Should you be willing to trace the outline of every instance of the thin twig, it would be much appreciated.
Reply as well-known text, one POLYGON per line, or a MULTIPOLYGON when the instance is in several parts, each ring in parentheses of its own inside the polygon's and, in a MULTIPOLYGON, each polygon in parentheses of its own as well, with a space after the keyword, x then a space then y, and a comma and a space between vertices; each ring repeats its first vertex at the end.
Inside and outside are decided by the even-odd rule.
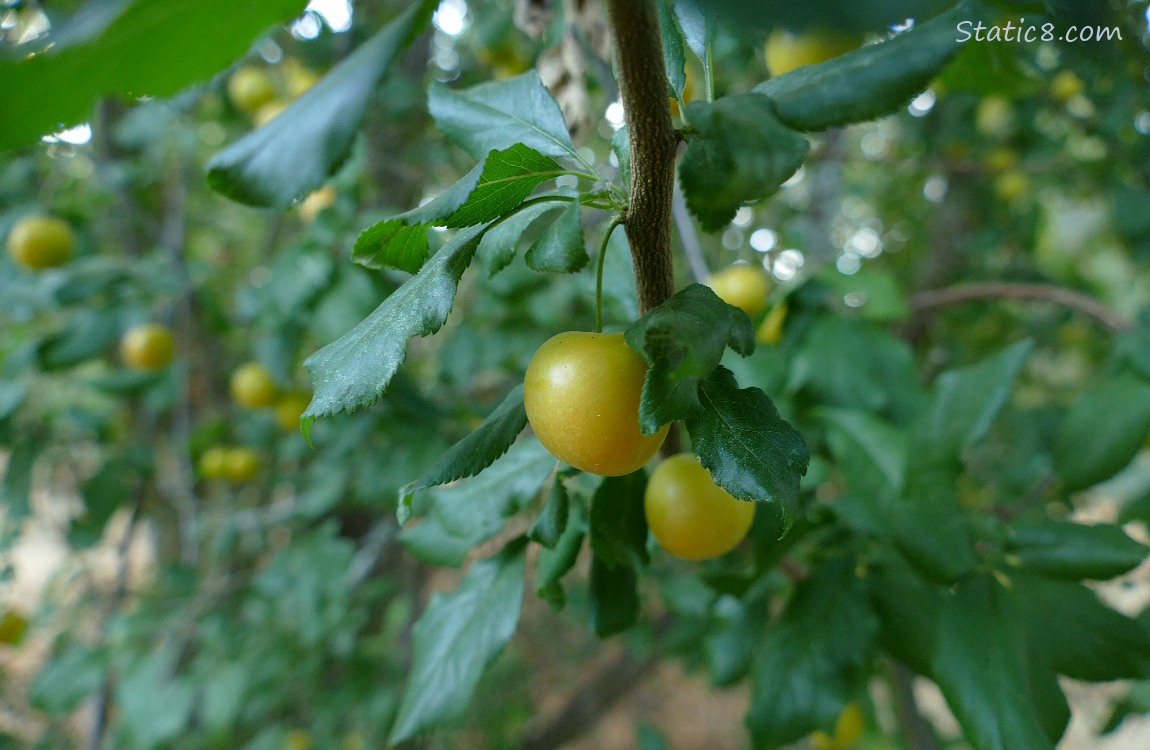
POLYGON ((983 282, 957 285, 950 287, 920 292, 912 297, 910 303, 913 310, 918 311, 983 299, 1005 299, 1042 301, 1057 304, 1090 317, 1112 332, 1128 330, 1131 326, 1130 322, 1091 296, 1063 287, 1048 284, 1030 283, 983 282))

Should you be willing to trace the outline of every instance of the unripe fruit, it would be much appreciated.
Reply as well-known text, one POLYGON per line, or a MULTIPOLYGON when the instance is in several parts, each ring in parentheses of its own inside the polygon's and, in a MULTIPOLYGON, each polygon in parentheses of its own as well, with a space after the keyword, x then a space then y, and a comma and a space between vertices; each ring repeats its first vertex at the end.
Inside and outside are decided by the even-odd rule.
POLYGON ((302 220, 306 223, 312 222, 320 212, 334 204, 337 196, 335 189, 330 185, 325 185, 306 196, 298 205, 297 210, 302 220))
POLYGON ((278 396, 278 389, 269 370, 261 364, 256 362, 250 362, 240 366, 234 371, 230 380, 230 391, 237 404, 244 408, 255 409, 267 407, 274 404, 278 396))
POLYGON ((61 265, 72 258, 75 246, 75 238, 71 227, 64 221, 56 217, 44 215, 32 215, 20 219, 12 228, 7 239, 8 250, 11 257, 16 263, 27 268, 37 270, 61 265))
POLYGON ((639 425, 639 405, 647 364, 628 346, 622 333, 567 332, 556 335, 543 344, 532 358, 524 377, 524 401, 528 419, 536 435, 546 448, 559 459, 579 469, 604 476, 619 476, 638 470, 659 450, 670 426, 665 425, 651 435, 642 435, 639 425))
POLYGON ((253 114, 274 100, 276 96, 276 91, 267 72, 262 69, 254 67, 243 67, 235 71, 229 78, 227 82, 227 91, 229 99, 236 108, 249 114, 253 114))
POLYGON ((777 28, 768 38, 765 49, 765 59, 771 76, 778 76, 800 67, 827 61, 859 47, 862 39, 853 35, 832 30, 811 30, 796 34, 777 28))
POLYGON ((199 472, 204 479, 221 479, 227 477, 228 450, 221 446, 213 446, 206 449, 201 455, 198 464, 199 472))
POLYGON ((228 480, 237 483, 245 483, 251 481, 258 475, 261 465, 261 459, 254 449, 244 446, 237 446, 226 449, 224 460, 224 474, 228 480))
POLYGON ((281 114, 289 106, 290 102, 274 101, 259 108, 252 117, 253 123, 257 128, 262 127, 267 124, 281 114))
POLYGON ((680 453, 661 462, 652 473, 645 490, 644 508, 649 528, 664 549, 671 554, 687 560, 704 560, 721 555, 733 549, 748 533, 754 517, 754 503, 737 499, 715 483, 710 473, 693 454, 680 453))
POLYGON ((287 393, 276 402, 275 411, 276 423, 282 430, 293 430, 299 428, 299 421, 311 400, 311 394, 302 392, 287 393))
POLYGON ((749 315, 754 316, 765 307, 771 288, 771 281, 762 268, 748 263, 736 263, 711 275, 707 285, 724 301, 743 310, 749 315))
POLYGON ((857 703, 852 702, 847 705, 836 719, 833 736, 817 729, 811 736, 812 746, 817 750, 846 750, 856 744, 862 736, 865 722, 863 714, 857 703))
POLYGON ((166 326, 156 323, 145 323, 132 328, 123 335, 120 342, 120 352, 122 360, 130 367, 141 370, 154 370, 166 366, 172 359, 175 349, 175 342, 172 332, 166 326))

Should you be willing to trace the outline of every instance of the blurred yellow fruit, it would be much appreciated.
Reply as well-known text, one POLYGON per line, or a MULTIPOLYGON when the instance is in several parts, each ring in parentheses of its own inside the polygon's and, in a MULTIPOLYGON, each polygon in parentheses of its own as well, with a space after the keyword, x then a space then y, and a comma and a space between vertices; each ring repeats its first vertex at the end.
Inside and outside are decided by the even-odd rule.
POLYGON ((995 137, 999 137, 1008 133, 1013 124, 1013 109, 1009 100, 999 96, 987 96, 980 101, 976 109, 975 118, 976 127, 982 134, 995 137))
POLYGON ((788 304, 784 301, 774 306, 767 314, 758 328, 756 334, 757 342, 773 345, 781 341, 788 312, 788 304))
POLYGON ((1030 179, 1023 173, 1016 169, 1002 173, 994 182, 994 190, 999 197, 1008 201, 1015 201, 1027 195, 1030 191, 1030 179))
POLYGON ((224 459, 224 471, 226 478, 233 482, 242 483, 251 481, 258 475, 261 465, 259 454, 253 449, 245 446, 235 446, 227 449, 224 459))
POLYGON ((18 645, 22 640, 27 630, 28 622, 24 616, 14 610, 8 609, 0 619, 0 643, 11 646, 18 645))
POLYGON ((311 401, 311 394, 304 392, 291 392, 280 398, 275 407, 276 422, 281 429, 288 430, 298 429, 301 416, 311 401))
POLYGON ((320 76, 297 60, 293 58, 288 58, 283 61, 281 68, 288 93, 292 99, 299 97, 317 83, 320 76))
POLYGON ((1018 164, 1018 157, 1015 151, 1009 148, 1002 147, 993 150, 987 154, 986 163, 991 170, 999 172, 1005 171, 1014 167, 1018 164))
POLYGON ((65 221, 54 216, 42 215, 31 215, 23 218, 16 222, 9 233, 7 243, 9 254, 16 263, 27 268, 37 270, 61 265, 71 259, 75 246, 75 238, 71 228, 65 221))
POLYGON ((836 720, 833 736, 821 731, 816 731, 811 735, 812 746, 817 750, 846 750, 856 744, 862 736, 865 721, 861 709, 857 704, 852 702, 845 707, 836 720))
POLYGON ((258 128, 262 127, 274 119, 279 115, 289 106, 290 102, 280 101, 273 101, 260 107, 254 114, 252 118, 254 126, 258 128))
POLYGON ((236 108, 249 114, 253 114, 274 100, 276 96, 276 92, 268 72, 261 68, 248 66, 239 68, 227 79, 227 91, 229 99, 236 108))
POLYGON ((127 331, 120 340, 120 352, 122 360, 130 367, 140 370, 154 370, 164 367, 172 360, 175 349, 175 340, 170 328, 158 323, 145 323, 137 326, 127 331))
POLYGON ((771 289, 771 280, 760 266, 744 263, 737 263, 713 274, 708 283, 715 294, 728 303, 743 310, 749 315, 754 316, 766 306, 767 297, 771 289))
POLYGON ((285 750, 310 750, 312 745, 311 740, 310 733, 305 730, 299 729, 288 731, 284 746, 285 750))
POLYGON ((1084 93, 1085 87, 1080 78, 1074 72, 1067 70, 1059 72, 1051 81, 1050 89, 1053 96, 1060 101, 1066 101, 1084 93))
POLYGON ((337 196, 335 189, 330 185, 325 185, 306 196, 298 205, 297 210, 302 220, 306 223, 312 222, 320 212, 334 204, 337 196))
POLYGON ((256 409, 270 406, 275 403, 279 395, 277 386, 269 370, 258 362, 250 362, 242 365, 233 372, 230 381, 230 391, 237 404, 245 408, 256 409))
POLYGON ((839 31, 824 29, 815 30, 811 29, 798 34, 781 29, 775 29, 768 38, 765 49, 765 60, 771 76, 779 76, 797 68, 826 61, 846 53, 859 47, 862 41, 858 36, 839 31))
POLYGON ((201 455, 198 464, 199 472, 204 479, 221 479, 227 477, 228 450, 221 446, 213 446, 206 449, 201 455))

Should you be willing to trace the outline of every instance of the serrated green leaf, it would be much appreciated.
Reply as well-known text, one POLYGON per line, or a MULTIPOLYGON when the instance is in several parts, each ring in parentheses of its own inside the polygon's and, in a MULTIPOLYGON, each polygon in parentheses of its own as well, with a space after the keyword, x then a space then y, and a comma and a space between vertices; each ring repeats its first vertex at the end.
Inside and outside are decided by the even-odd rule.
POLYGON ((1054 448, 1054 469, 1065 490, 1074 491, 1086 488, 1112 477, 1130 462, 1140 450, 1150 430, 1150 383, 1131 374, 1120 374, 1081 394, 1063 419, 1054 448))
POLYGON ((746 721, 756 749, 776 748, 796 741, 817 729, 831 730, 839 714, 864 684, 867 663, 874 649, 878 630, 878 622, 869 605, 866 589, 848 561, 840 559, 822 565, 805 581, 798 585, 779 620, 771 625, 762 639, 752 669, 750 708, 746 721))
POLYGON ((978 20, 979 16, 972 4, 963 1, 953 9, 884 42, 863 47, 822 63, 801 67, 758 85, 754 90, 770 97, 782 122, 796 129, 814 131, 874 119, 898 110, 924 89, 939 73, 961 47, 956 27, 960 21, 978 20))
POLYGON ((121 9, 100 32, 81 42, 57 45, 56 50, 14 60, 0 60, 0 80, 4 80, 4 96, 0 98, 0 151, 35 141, 42 135, 83 122, 90 117, 99 97, 110 95, 166 97, 174 94, 190 84, 205 80, 244 54, 255 40, 271 26, 302 14, 306 4, 300 0, 271 0, 267 2, 238 4, 230 0, 174 0, 158 2, 135 1, 117 4, 121 9))
POLYGON ((676 98, 681 97, 686 83, 684 42, 683 35, 672 8, 673 0, 657 0, 657 8, 661 32, 664 61, 669 84, 676 98))
POLYGON ((1127 572, 1138 566, 1150 553, 1150 549, 1126 534, 1120 526, 1105 524, 1088 525, 1050 520, 1028 522, 1017 522, 1012 525, 1007 548, 1019 566, 1025 571, 1055 578, 1106 580, 1127 572))
POLYGON ((524 508, 538 493, 554 469, 555 459, 535 438, 526 438, 517 442, 501 457, 479 474, 452 485, 428 490, 430 508, 419 524, 405 526, 398 538, 411 553, 430 564, 452 567, 461 565, 472 548, 497 534, 503 527, 507 519, 524 508))
POLYGON ((1035 713, 1029 683, 1026 643, 1023 636, 1023 623, 1011 594, 987 574, 980 574, 961 581, 944 603, 939 614, 938 634, 931 664, 931 675, 942 690, 967 739, 976 750, 1053 750, 1054 744, 1046 735, 1035 713))
POLYGON ((577 560, 587 528, 585 513, 581 502, 570 503, 570 511, 566 528, 553 549, 544 548, 540 550, 537 563, 537 594, 551 605, 552 609, 558 611, 565 605, 566 599, 561 583, 562 577, 573 568, 577 560))
POLYGON ((549 549, 554 549, 559 542, 567 526, 569 514, 569 495, 561 477, 557 475, 554 479, 548 497, 544 506, 528 534, 530 539, 549 549))
POLYGON ((508 544, 497 556, 477 562, 452 594, 435 593, 413 630, 414 659, 408 683, 389 737, 389 743, 398 743, 426 730, 447 724, 462 713, 485 669, 511 638, 518 624, 524 591, 525 540, 517 539, 508 544))
POLYGON ((754 327, 745 312, 725 303, 707 286, 692 283, 630 325, 625 334, 628 345, 649 363, 640 404, 640 425, 644 434, 652 434, 665 424, 700 412, 703 408, 698 395, 699 383, 713 373, 728 346, 745 357, 754 350, 754 327))
POLYGON ((583 268, 589 260, 584 243, 580 215, 580 206, 576 201, 559 213, 555 220, 531 246, 525 256, 526 263, 533 270, 541 272, 562 273, 572 273, 583 268))
POLYGON ((322 184, 347 160, 371 97, 381 78, 397 55, 428 22, 436 3, 428 0, 413 4, 338 65, 270 122, 252 131, 214 155, 207 165, 209 186, 235 201, 255 206, 285 208, 322 184))
POLYGON ((431 84, 428 94, 428 108, 439 129, 474 158, 480 159, 490 151, 504 149, 520 143, 548 156, 578 157, 557 103, 533 70, 514 78, 481 84, 468 89, 456 90, 435 82, 431 84))
POLYGON ((698 101, 688 104, 686 114, 695 132, 688 140, 688 146, 680 161, 679 176, 688 207, 706 232, 720 231, 733 219, 739 207, 772 195, 802 164, 809 148, 806 138, 785 126, 778 120, 771 102, 765 96, 751 93, 724 97, 710 103, 698 101))
POLYGON ((408 489, 412 492, 447 483, 478 474, 507 452, 527 423, 523 399, 523 389, 521 384, 512 388, 501 402, 478 427, 450 448, 408 489))
POLYGON ((648 562, 647 543, 647 526, 644 508, 644 495, 647 478, 645 471, 640 470, 630 474, 616 477, 606 477, 601 481, 592 498, 589 523, 591 548, 602 562, 613 567, 644 567, 648 562))
POLYGON ((699 388, 703 411, 684 422, 691 436, 693 449, 718 485, 739 499, 776 504, 788 527, 797 512, 799 481, 806 471, 810 456, 803 438, 789 423, 782 419, 770 398, 758 388, 739 389, 731 372, 720 366, 699 388))
POLYGON ((605 638, 630 628, 637 620, 640 607, 637 585, 638 579, 635 569, 627 566, 614 566, 604 561, 594 553, 591 562, 589 586, 590 601, 590 626, 599 638, 605 638))
POLYGON ((542 215, 563 205, 561 200, 537 203, 526 207, 492 225, 482 238, 477 252, 478 258, 490 277, 502 270, 513 260, 521 237, 531 224, 542 215))
POLYGON ((429 247, 427 236, 429 225, 409 225, 400 219, 390 219, 376 224, 360 233, 353 248, 352 259, 355 263, 370 269, 394 268, 415 274, 428 259, 429 247))
POLYGON ((1032 575, 1012 575, 1011 580, 1026 621, 1027 638, 1056 672, 1074 679, 1097 682, 1124 679, 1145 679, 1150 676, 1150 631, 1134 620, 1106 606, 1092 590, 1079 583, 1052 580, 1032 575))
POLYGON ((314 389, 313 398, 303 416, 306 436, 311 419, 364 407, 378 400, 405 358, 408 339, 432 334, 443 325, 451 309, 459 280, 473 258, 483 227, 460 229, 418 273, 384 300, 368 317, 339 339, 311 355, 304 363, 312 376, 314 389))
POLYGON ((469 195, 466 202, 446 218, 447 227, 462 227, 486 222, 498 218, 516 207, 540 184, 569 172, 552 159, 522 144, 516 144, 504 151, 492 151, 486 158, 482 174, 475 188, 469 195))

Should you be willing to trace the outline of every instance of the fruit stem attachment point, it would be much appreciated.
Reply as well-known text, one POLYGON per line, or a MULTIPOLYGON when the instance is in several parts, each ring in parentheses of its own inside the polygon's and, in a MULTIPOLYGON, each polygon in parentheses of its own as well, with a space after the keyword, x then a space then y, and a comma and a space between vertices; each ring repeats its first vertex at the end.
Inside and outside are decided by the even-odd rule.
POLYGON ((595 333, 602 333, 602 292, 605 258, 610 238, 616 228, 625 222, 625 213, 618 213, 612 219, 606 229, 602 239, 597 258, 595 304, 595 333))

